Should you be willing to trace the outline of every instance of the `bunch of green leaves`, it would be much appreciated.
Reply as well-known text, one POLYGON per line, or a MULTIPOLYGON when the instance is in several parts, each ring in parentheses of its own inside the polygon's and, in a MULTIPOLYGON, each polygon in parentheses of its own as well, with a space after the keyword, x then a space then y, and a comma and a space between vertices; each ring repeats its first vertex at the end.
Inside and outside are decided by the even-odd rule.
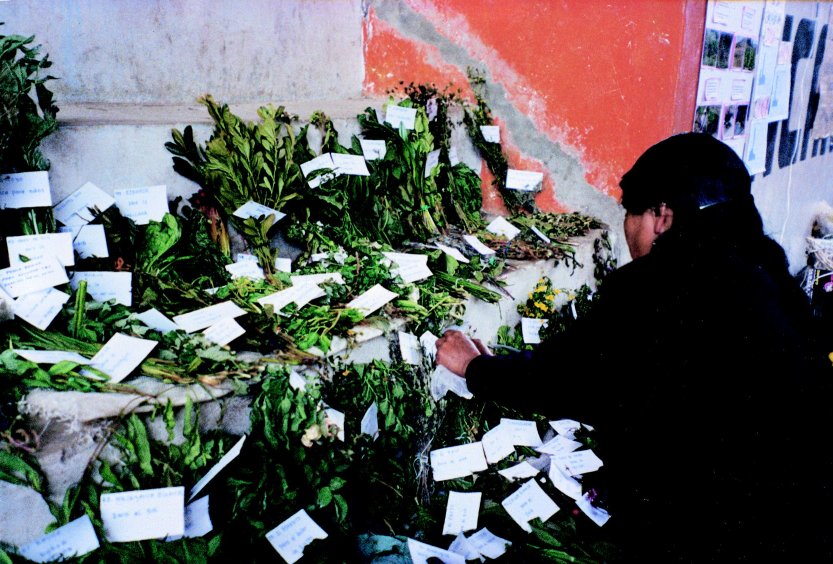
POLYGON ((34 36, 26 37, 18 35, 0 35, 0 171, 7 173, 48 170, 50 164, 38 148, 42 140, 56 130, 58 109, 53 100, 53 95, 45 83, 56 78, 43 72, 53 65, 46 55, 40 57, 40 45, 32 46, 34 36))
POLYGON ((314 305, 310 304, 292 313, 290 306, 284 310, 290 310, 291 315, 280 319, 279 327, 289 335, 300 350, 307 350, 315 346, 324 353, 328 353, 333 335, 346 336, 352 328, 365 317, 359 310, 351 308, 338 308, 327 305, 314 305))
MULTIPOLYGON (((35 36, 5 35, 0 34, 0 173, 13 173, 49 170, 50 163, 43 155, 40 149, 40 143, 57 129, 56 115, 59 110, 46 83, 56 78, 45 72, 52 64, 47 55, 40 56, 41 45, 32 45, 35 36)), ((56 227, 51 208, 4 209, 0 214, 0 232, 6 236, 38 234, 56 232, 56 227)))
POLYGON ((279 211, 298 196, 305 186, 299 164, 314 157, 306 144, 305 129, 297 138, 291 124, 291 118, 282 107, 275 108, 272 104, 258 108, 259 123, 246 123, 232 113, 227 104, 218 104, 209 94, 197 100, 207 108, 215 126, 211 137, 203 148, 194 142, 190 126, 182 133, 176 129, 172 131, 173 141, 166 143, 166 147, 174 156, 174 170, 201 185, 204 208, 216 209, 226 221, 232 221, 246 239, 267 275, 274 271, 274 254, 270 244, 270 232, 277 218, 273 215, 256 218, 241 218, 233 215, 235 210, 250 200, 279 211))
POLYGON ((101 494, 152 488, 186 486, 186 491, 204 475, 210 466, 216 463, 239 439, 219 432, 199 432, 199 412, 189 398, 178 415, 170 402, 160 407, 148 417, 152 420, 161 419, 167 432, 164 440, 153 439, 145 420, 134 413, 125 416, 115 424, 107 443, 119 453, 118 463, 112 463, 110 457, 99 457, 80 483, 68 491, 63 507, 52 509, 58 519, 54 526, 60 526, 84 514, 88 515, 97 531, 101 546, 95 551, 82 557, 78 561, 104 562, 109 561, 132 562, 152 561, 169 562, 210 562, 221 540, 219 534, 211 533, 201 538, 184 538, 176 541, 152 540, 124 543, 108 543, 100 517, 101 494))
POLYGON ((224 266, 232 262, 211 243, 208 229, 211 220, 187 207, 182 218, 167 213, 160 222, 151 221, 140 236, 137 245, 138 249, 134 273, 134 302, 166 310, 187 310, 206 305, 206 298, 201 290, 223 285, 231 279, 224 266))
POLYGON ((240 561, 239 546, 247 546, 247 561, 260 562, 276 558, 274 550, 265 539, 265 534, 300 509, 304 509, 329 534, 325 542, 317 541, 305 548, 305 559, 315 562, 326 561, 336 553, 349 562, 355 539, 349 534, 351 507, 348 503, 349 475, 354 456, 352 448, 336 439, 337 428, 328 423, 326 414, 321 405, 321 389, 315 382, 308 382, 303 390, 290 387, 288 369, 270 365, 268 375, 255 395, 251 411, 251 430, 244 449, 228 476, 229 511, 222 537, 230 540, 222 544, 217 557, 240 561))
POLYGON ((506 180, 509 164, 500 144, 486 141, 480 128, 482 126, 489 126, 494 124, 491 110, 486 100, 486 82, 482 72, 469 68, 468 73, 469 81, 475 96, 475 104, 468 107, 465 113, 464 121, 468 134, 476 148, 494 177, 493 184, 503 199, 510 213, 531 213, 534 209, 534 200, 530 192, 506 189, 506 180))
POLYGON ((462 163, 453 163, 451 159, 451 137, 453 125, 451 114, 452 108, 457 108, 463 114, 463 101, 460 96, 461 90, 448 85, 441 91, 433 84, 416 84, 412 83, 405 87, 405 93, 415 105, 427 108, 432 105, 435 110, 433 119, 429 119, 429 129, 435 141, 436 148, 440 149, 440 166, 437 173, 436 182, 442 197, 444 210, 450 222, 458 225, 469 232, 483 228, 483 223, 480 211, 482 204, 482 195, 480 177, 474 170, 462 163))
MULTIPOLYGON (((396 130, 388 124, 377 120, 376 112, 369 108, 358 119, 365 139, 385 140, 386 150, 385 157, 372 162, 371 178, 387 197, 385 203, 390 217, 381 216, 386 224, 395 221, 403 226, 405 237, 418 241, 425 241, 439 234, 440 230, 448 223, 444 212, 442 199, 436 182, 437 166, 426 174, 427 155, 434 149, 434 138, 430 131, 428 118, 424 107, 416 107, 415 129, 407 130, 402 125, 396 130)), ((404 107, 415 107, 409 98, 397 104, 404 107)), ((395 104, 392 98, 387 104, 395 104)))

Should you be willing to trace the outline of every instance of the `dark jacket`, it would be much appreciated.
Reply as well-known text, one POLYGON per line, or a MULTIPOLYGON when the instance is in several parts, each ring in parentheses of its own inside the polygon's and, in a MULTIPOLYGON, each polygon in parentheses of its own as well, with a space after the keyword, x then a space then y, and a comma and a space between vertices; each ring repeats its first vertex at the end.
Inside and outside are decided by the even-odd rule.
POLYGON ((808 302, 789 275, 781 248, 763 236, 753 244, 729 244, 718 237, 692 245, 670 232, 659 239, 652 252, 612 273, 604 282, 591 313, 568 332, 544 343, 534 353, 476 358, 465 374, 474 396, 521 406, 553 418, 573 418, 596 427, 599 455, 605 463, 603 482, 611 518, 604 532, 627 551, 627 561, 714 561, 768 560, 779 553, 798 558, 799 553, 828 550, 822 538, 833 535, 833 523, 827 510, 821 517, 807 515, 808 508, 829 507, 829 457, 831 433, 829 395, 820 354, 814 343, 808 302))

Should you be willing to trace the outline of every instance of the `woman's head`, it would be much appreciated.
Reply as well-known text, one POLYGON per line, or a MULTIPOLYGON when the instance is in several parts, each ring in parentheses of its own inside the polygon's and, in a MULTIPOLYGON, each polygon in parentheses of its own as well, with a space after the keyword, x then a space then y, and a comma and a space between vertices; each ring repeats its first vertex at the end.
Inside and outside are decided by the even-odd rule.
POLYGON ((730 216, 738 209, 749 209, 760 222, 751 197, 751 179, 743 162, 731 148, 708 134, 686 133, 670 137, 652 146, 641 155, 630 170, 624 174, 620 182, 622 190, 622 204, 627 214, 625 222, 626 238, 634 258, 646 254, 654 240, 667 231, 690 231, 716 219, 732 221, 725 213, 713 213, 716 209, 733 210, 730 216))

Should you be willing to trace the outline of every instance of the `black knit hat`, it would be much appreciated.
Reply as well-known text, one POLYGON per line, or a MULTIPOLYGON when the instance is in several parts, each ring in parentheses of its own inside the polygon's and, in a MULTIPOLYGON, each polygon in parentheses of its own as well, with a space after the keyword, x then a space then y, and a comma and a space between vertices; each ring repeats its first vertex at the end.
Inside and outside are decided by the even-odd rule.
POLYGON ((677 213, 691 213, 722 203, 750 198, 751 180, 745 165, 732 148, 708 134, 700 133, 685 133, 672 136, 652 146, 641 155, 630 170, 624 174, 620 182, 623 193, 622 204, 628 212, 639 213, 664 203, 677 213))

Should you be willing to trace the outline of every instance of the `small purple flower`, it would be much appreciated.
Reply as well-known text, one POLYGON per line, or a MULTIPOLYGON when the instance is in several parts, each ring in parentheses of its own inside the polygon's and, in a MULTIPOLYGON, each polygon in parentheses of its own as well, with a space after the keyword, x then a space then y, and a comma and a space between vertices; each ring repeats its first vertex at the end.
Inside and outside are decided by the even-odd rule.
POLYGON ((831 279, 831 280, 825 283, 823 287, 824 291, 828 293, 833 292, 833 279, 831 279))

